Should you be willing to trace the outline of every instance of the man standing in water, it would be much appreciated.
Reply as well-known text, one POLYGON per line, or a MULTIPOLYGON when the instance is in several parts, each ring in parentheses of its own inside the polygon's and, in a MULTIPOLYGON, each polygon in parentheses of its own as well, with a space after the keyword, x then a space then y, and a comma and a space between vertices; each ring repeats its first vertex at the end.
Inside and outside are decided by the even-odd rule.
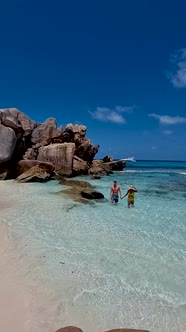
POLYGON ((129 209, 130 205, 134 206, 134 196, 136 191, 137 193, 137 189, 132 185, 131 185, 128 190, 126 194, 120 198, 122 199, 127 196, 128 196, 128 207, 129 209))
POLYGON ((110 197, 111 203, 118 203, 119 199, 119 194, 121 199, 121 191, 120 186, 117 185, 117 181, 114 181, 112 186, 110 190, 110 197))

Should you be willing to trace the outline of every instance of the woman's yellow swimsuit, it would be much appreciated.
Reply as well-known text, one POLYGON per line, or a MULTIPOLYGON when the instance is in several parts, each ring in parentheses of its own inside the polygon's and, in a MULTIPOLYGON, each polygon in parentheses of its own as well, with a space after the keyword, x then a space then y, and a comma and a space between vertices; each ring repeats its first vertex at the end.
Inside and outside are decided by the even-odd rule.
POLYGON ((129 190, 128 193, 128 202, 130 203, 134 203, 134 191, 133 190, 129 190))

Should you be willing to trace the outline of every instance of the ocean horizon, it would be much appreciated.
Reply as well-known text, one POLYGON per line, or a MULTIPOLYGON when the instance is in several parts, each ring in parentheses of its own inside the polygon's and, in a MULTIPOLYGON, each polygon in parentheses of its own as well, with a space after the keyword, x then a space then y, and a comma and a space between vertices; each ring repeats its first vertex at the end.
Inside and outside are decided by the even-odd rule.
MULTIPOLYGON (((73 325, 79 326, 85 331, 89 332, 106 330, 119 327, 144 329, 154 332, 181 332, 186 330, 186 320, 185 316, 186 302, 186 203, 186 163, 180 166, 180 162, 160 161, 143 161, 128 164, 123 171, 115 172, 109 176, 105 176, 99 180, 94 180, 87 176, 78 177, 75 179, 89 181, 96 190, 104 194, 105 198, 104 202, 92 201, 88 204, 83 204, 73 201, 61 191, 66 187, 53 180, 46 183, 16 183, 12 181, 3 182, 4 201, 8 197, 19 203, 13 205, 11 209, 2 209, 1 223, 8 225, 11 230, 9 237, 16 245, 16 249, 25 269, 25 275, 29 275, 35 282, 49 290, 54 304, 53 317, 58 326, 73 325), (117 180, 123 195, 131 184, 135 185, 139 192, 135 196, 135 207, 128 209, 126 197, 116 205, 109 202, 109 193, 113 180, 117 180)), ((35 330, 45 332, 40 321, 34 324, 35 330)))

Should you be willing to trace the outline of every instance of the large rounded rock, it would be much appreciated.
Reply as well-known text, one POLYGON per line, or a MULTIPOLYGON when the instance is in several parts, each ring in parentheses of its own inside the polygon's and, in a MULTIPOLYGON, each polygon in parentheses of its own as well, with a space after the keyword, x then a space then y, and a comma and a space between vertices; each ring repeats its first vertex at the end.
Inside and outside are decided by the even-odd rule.
POLYGON ((20 129, 21 128, 22 128, 21 124, 17 117, 18 116, 16 116, 9 111, 11 110, 7 109, 3 110, 1 108, 0 113, 0 123, 7 127, 9 127, 16 131, 20 129))
POLYGON ((13 154, 16 145, 17 139, 14 130, 1 124, 0 125, 0 163, 3 163, 10 160, 13 154))
POLYGON ((52 118, 48 118, 44 123, 38 126, 34 129, 32 133, 31 140, 32 144, 37 146, 38 147, 50 144, 51 143, 53 139, 57 138, 62 137, 62 128, 57 128, 57 124, 56 119, 52 118))
POLYGON ((38 153, 38 157, 36 158, 40 161, 43 161, 50 162, 54 165, 56 173, 61 176, 72 176, 73 160, 75 148, 75 144, 73 143, 60 143, 58 144, 51 144, 47 146, 43 146, 39 148, 38 153))
MULTIPOLYGON (((15 108, 9 108, 5 109, 1 109, 0 111, 5 114, 5 117, 11 118, 11 122, 15 124, 14 125, 20 124, 23 130, 23 136, 25 136, 30 135, 33 129, 36 125, 36 123, 30 119, 27 115, 15 108), (18 120, 15 120, 16 119, 18 120)), ((12 125, 9 127, 11 127, 12 125)))

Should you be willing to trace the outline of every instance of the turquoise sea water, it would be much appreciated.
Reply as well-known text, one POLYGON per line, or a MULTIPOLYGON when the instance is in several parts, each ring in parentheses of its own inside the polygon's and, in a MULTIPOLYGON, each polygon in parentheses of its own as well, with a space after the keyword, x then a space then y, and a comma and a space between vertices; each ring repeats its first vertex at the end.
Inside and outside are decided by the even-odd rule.
POLYGON ((35 279, 53 290, 56 307, 56 320, 61 322, 61 326, 75 324, 80 326, 86 331, 103 331, 110 328, 126 327, 148 329, 153 332, 180 332, 186 331, 186 162, 148 162, 140 161, 135 163, 131 163, 125 170, 99 180, 90 180, 85 177, 78 179, 87 180, 93 184, 97 190, 102 192, 107 199, 104 203, 95 202, 88 204, 75 203, 69 198, 58 192, 65 187, 59 185, 57 181, 52 181, 45 184, 27 184, 7 183, 5 195, 10 195, 19 201, 19 208, 13 207, 11 211, 4 211, 1 220, 12 227, 12 238, 17 242, 17 247, 28 267, 28 272, 35 279), (128 209, 126 197, 116 205, 109 202, 109 191, 113 180, 117 180, 121 187, 123 195, 127 190, 129 185, 134 184, 139 191, 135 198, 135 207, 128 209))

